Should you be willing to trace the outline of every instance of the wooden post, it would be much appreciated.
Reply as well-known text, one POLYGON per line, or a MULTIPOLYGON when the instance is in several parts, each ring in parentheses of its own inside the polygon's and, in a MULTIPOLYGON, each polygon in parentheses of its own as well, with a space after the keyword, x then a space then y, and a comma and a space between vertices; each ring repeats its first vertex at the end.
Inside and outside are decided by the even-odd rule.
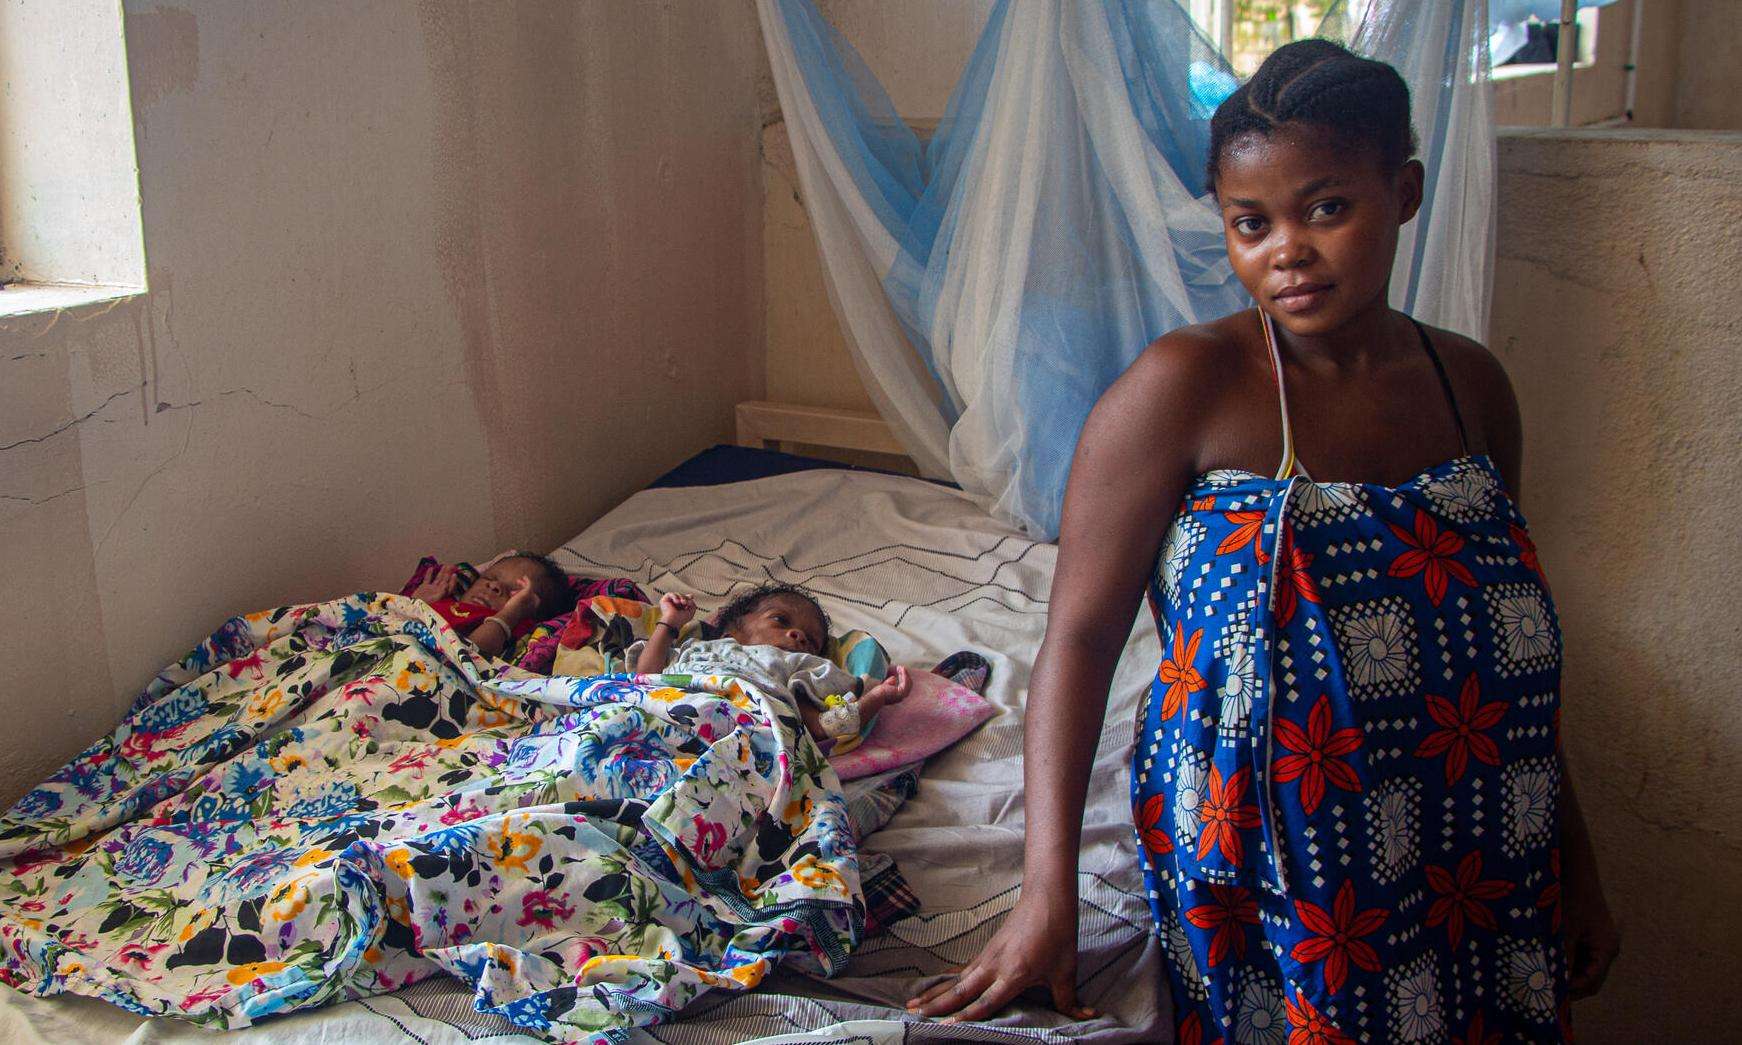
POLYGON ((1570 125, 1572 105, 1573 74, 1577 48, 1574 39, 1577 22, 1577 0, 1562 0, 1556 47, 1557 51, 1557 67, 1554 75, 1551 120, 1551 126, 1566 127, 1570 125))

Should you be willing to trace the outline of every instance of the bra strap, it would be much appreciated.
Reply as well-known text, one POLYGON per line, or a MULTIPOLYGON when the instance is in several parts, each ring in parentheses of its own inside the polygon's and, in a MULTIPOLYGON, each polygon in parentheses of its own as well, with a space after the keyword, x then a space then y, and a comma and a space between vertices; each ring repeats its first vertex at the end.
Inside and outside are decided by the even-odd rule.
POLYGON ((1296 456, 1289 411, 1289 405, 1283 367, 1271 317, 1260 308, 1261 326, 1276 384, 1280 409, 1282 440, 1282 460, 1275 478, 1279 481, 1285 480, 1296 474, 1306 478, 1305 468, 1301 467, 1296 456))
POLYGON ((1411 317, 1411 321, 1419 335, 1423 346, 1435 370, 1453 416, 1459 435, 1461 453, 1467 457, 1470 451, 1465 423, 1460 411, 1454 390, 1441 358, 1434 346, 1426 329, 1420 322, 1411 317))

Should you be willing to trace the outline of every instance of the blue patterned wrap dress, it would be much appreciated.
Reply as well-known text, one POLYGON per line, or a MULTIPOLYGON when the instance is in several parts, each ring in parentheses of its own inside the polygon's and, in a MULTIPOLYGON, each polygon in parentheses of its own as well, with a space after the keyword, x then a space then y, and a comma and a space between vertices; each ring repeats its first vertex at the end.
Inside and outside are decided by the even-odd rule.
POLYGON ((1133 811, 1149 899, 1165 951, 1180 1042, 1445 1042, 1556 1041, 1569 1035, 1560 915, 1558 843, 1560 631, 1551 596, 1526 527, 1489 457, 1464 454, 1397 486, 1307 481, 1295 470, 1285 405, 1285 467, 1276 479, 1236 470, 1207 473, 1191 487, 1165 539, 1148 591, 1165 655, 1140 713, 1133 769, 1133 811))

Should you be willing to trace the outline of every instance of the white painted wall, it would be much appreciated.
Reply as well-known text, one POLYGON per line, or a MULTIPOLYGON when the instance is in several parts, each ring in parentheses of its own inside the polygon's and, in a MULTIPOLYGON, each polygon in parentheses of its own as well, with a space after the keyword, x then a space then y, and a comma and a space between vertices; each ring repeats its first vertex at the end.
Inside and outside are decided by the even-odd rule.
POLYGON ((552 546, 687 454, 730 437, 732 403, 762 397, 761 220, 755 73, 761 42, 749 4, 530 0, 502 6, 451 0, 366 4, 337 0, 127 0, 125 15, 150 294, 111 308, 0 320, 0 722, 0 802, 8 803, 108 728, 152 674, 232 613, 398 583, 423 552, 481 557, 507 545, 552 546))
MULTIPOLYGON (((0 281, 24 280, 138 287, 144 284, 144 265, 125 54, 117 0, 0 0, 0 281)), ((0 314, 11 311, 11 301, 0 297, 0 314)))

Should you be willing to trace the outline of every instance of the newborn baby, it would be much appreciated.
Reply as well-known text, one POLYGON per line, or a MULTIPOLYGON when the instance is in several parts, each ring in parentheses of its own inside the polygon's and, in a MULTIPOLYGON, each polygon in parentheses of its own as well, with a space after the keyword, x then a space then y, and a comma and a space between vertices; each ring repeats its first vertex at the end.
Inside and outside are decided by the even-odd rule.
POLYGON ((696 615, 692 596, 668 593, 660 600, 660 620, 634 660, 637 673, 718 674, 741 677, 794 703, 809 732, 827 752, 842 753, 860 744, 883 706, 899 703, 909 693, 911 681, 905 668, 896 667, 880 682, 851 675, 821 655, 827 644, 829 621, 820 604, 807 591, 792 585, 767 584, 733 600, 718 616, 719 639, 693 639, 673 646, 679 630, 696 615))

